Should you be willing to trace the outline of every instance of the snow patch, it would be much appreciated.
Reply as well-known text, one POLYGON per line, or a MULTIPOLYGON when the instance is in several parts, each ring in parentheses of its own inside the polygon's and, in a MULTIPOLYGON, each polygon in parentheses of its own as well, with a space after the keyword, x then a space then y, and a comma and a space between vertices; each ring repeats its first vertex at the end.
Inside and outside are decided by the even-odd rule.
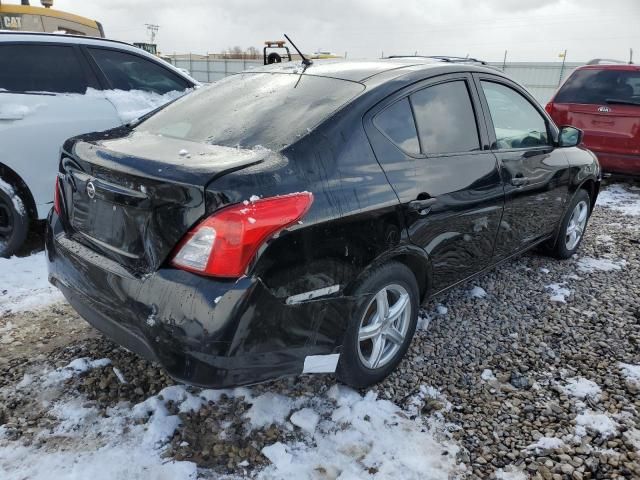
POLYGON ((290 420, 292 424, 311 434, 315 431, 317 425, 320 419, 320 417, 313 409, 309 408, 304 408, 300 410, 295 412, 291 415, 290 420))
POLYGON ((268 392, 259 396, 252 400, 252 405, 245 415, 250 421, 251 427, 255 429, 273 424, 280 424, 284 423, 289 414, 296 404, 289 398, 275 393, 268 392))
POLYGON ((603 258, 598 259, 590 257, 584 257, 579 259, 577 263, 579 271, 583 273, 592 273, 596 271, 620 271, 626 264, 626 260, 622 259, 615 260, 603 258))
POLYGON ((515 467, 507 467, 507 469, 499 469, 495 471, 495 475, 496 479, 501 480, 527 480, 527 475, 523 471, 519 470, 515 467))
POLYGON ((629 382, 634 383, 640 385, 640 365, 635 365, 623 363, 619 363, 619 367, 622 371, 622 372, 625 377, 629 382))
POLYGON ((562 282, 560 283, 553 283, 545 286, 545 288, 551 291, 550 294, 549 300, 553 302, 566 303, 566 297, 571 294, 571 290, 564 287, 566 284, 566 282, 562 282))
POLYGON ((448 308, 441 304, 439 304, 436 306, 436 310, 438 314, 442 315, 446 315, 448 312, 448 308))
POLYGON ((433 480, 447 480, 456 470, 455 457, 459 447, 449 442, 437 443, 428 426, 420 416, 410 420, 397 405, 385 400, 379 400, 372 391, 363 397, 349 388, 335 385, 327 393, 327 397, 334 399, 339 407, 333 411, 332 421, 320 421, 314 439, 314 445, 274 443, 261 451, 273 463, 259 474, 259 478, 316 478, 319 471, 325 472, 328 478, 342 478, 347 479, 368 478, 374 469, 378 478, 423 478, 426 471, 433 480))
POLYGON ((16 211, 21 215, 25 215, 26 211, 22 199, 18 195, 13 186, 6 182, 0 179, 0 188, 11 200, 16 211))
POLYGON ((526 447, 527 450, 539 451, 542 450, 553 450, 561 448, 565 445, 561 439, 553 437, 541 437, 534 443, 526 447))
POLYGON ((620 184, 614 184, 599 193, 596 204, 602 207, 610 208, 625 215, 634 216, 640 216, 640 195, 629 191, 620 184))
POLYGON ((577 377, 569 380, 567 384, 562 389, 566 395, 581 399, 585 399, 589 398, 593 399, 597 399, 601 393, 601 389, 595 382, 581 377, 577 377))
POLYGON ((190 90, 168 92, 162 95, 154 92, 148 92, 137 90, 126 91, 122 90, 110 90, 102 91, 89 88, 84 96, 98 98, 106 98, 116 109, 121 119, 124 123, 130 122, 192 91, 190 90))
POLYGON ((0 258, 0 315, 5 313, 39 309, 64 299, 61 293, 48 282, 47 262, 44 251, 27 257, 12 257, 8 259, 0 258))
POLYGON ((586 435, 588 431, 592 431, 601 435, 602 437, 607 438, 615 435, 618 429, 618 424, 608 416, 605 414, 599 413, 592 411, 587 411, 580 414, 576 417, 576 435, 582 437, 586 435))
POLYGON ((64 367, 56 369, 46 375, 44 382, 45 387, 53 385, 67 380, 75 376, 93 369, 100 368, 110 365, 111 361, 107 358, 95 360, 91 360, 87 358, 79 358, 74 360, 64 367))
POLYGON ((481 379, 485 381, 495 381, 496 379, 495 375, 491 369, 484 369, 482 373, 481 374, 481 379))
POLYGON ((487 292, 482 288, 478 286, 474 286, 468 293, 471 298, 485 298, 487 294, 487 292))

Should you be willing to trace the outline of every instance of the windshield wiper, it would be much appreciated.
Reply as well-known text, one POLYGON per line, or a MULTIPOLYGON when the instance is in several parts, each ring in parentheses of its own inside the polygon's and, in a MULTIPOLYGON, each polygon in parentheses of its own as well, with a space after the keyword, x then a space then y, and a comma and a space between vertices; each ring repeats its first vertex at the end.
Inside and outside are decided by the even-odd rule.
POLYGON ((609 98, 604 101, 608 104, 633 105, 638 106, 640 106, 640 101, 627 100, 621 99, 609 98))

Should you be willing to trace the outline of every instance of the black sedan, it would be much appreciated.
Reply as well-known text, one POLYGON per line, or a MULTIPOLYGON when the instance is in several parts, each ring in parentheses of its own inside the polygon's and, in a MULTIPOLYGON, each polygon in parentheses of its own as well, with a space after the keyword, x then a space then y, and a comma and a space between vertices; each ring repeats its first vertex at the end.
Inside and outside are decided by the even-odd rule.
POLYGON ((253 383, 284 375, 333 371, 346 384, 362 387, 382 380, 400 362, 414 334, 420 303, 431 297, 537 245, 559 258, 569 258, 578 248, 600 187, 600 168, 594 155, 580 146, 581 132, 571 127, 557 128, 527 91, 497 71, 482 66, 406 58, 366 62, 332 62, 303 66, 280 65, 238 74, 181 99, 136 124, 71 139, 64 144, 46 242, 51 280, 83 318, 120 344, 163 365, 177 380, 197 385, 218 387, 253 383))

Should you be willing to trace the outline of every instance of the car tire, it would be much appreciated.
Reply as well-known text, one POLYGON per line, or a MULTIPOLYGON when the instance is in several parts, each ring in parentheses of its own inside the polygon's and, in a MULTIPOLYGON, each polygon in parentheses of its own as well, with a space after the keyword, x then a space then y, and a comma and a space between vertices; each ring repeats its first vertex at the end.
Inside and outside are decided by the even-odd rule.
POLYGON ((399 363, 406 352, 414 335, 418 316, 420 294, 416 279, 412 271, 403 264, 396 262, 391 262, 375 268, 367 273, 366 277, 356 285, 353 291, 353 296, 360 296, 367 299, 357 309, 346 331, 336 374, 340 381, 355 388, 361 388, 377 383, 389 375, 399 363), (386 316, 380 321, 378 311, 387 311, 386 316))
POLYGON ((574 195, 562 219, 556 239, 555 244, 547 252, 552 256, 559 259, 567 259, 576 253, 583 239, 591 212, 591 203, 589 194, 586 190, 580 189, 574 195))
POLYGON ((14 186, 6 181, 0 178, 0 257, 9 257, 15 253, 23 244, 28 234, 30 220, 25 201, 14 186))

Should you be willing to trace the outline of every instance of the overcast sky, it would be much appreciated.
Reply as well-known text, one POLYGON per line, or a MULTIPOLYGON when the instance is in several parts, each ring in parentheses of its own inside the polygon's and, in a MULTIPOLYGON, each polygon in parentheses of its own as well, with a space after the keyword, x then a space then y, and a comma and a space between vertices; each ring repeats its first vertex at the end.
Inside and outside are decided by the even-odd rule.
POLYGON ((281 38, 283 33, 289 34, 304 52, 329 51, 354 58, 378 57, 382 54, 468 55, 492 61, 502 60, 506 48, 511 61, 559 61, 558 54, 567 48, 567 61, 583 61, 600 57, 628 59, 630 48, 634 48, 636 60, 640 60, 640 0, 324 0, 320 2, 305 2, 301 0, 128 0, 54 0, 55 7, 102 21, 107 36, 126 41, 148 41, 146 22, 160 25, 156 41, 161 51, 167 53, 196 53, 219 52, 236 45, 262 47, 264 40, 281 38))

